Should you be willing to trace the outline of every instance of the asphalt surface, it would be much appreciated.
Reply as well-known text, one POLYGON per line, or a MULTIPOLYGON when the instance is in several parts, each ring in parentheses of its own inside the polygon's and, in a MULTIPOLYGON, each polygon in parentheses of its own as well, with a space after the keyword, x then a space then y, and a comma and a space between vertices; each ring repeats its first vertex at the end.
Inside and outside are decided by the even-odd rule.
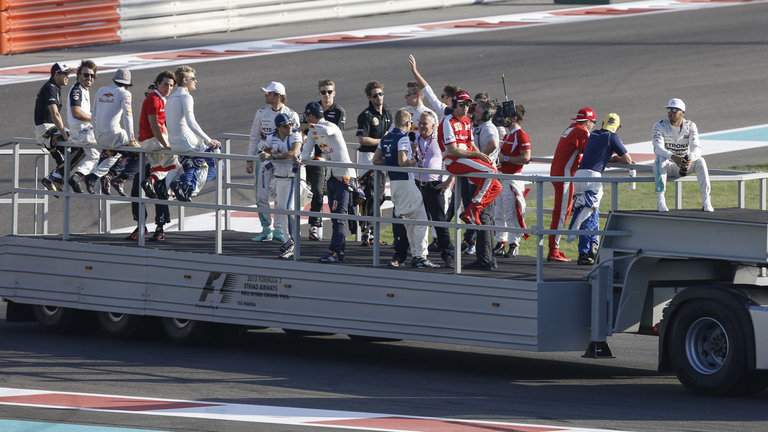
MULTIPOLYGON (((56 336, 43 333, 33 324, 0 323, 0 385, 8 387, 360 411, 642 431, 747 431, 768 429, 767 392, 750 399, 696 397, 687 393, 674 378, 655 374, 657 342, 652 336, 618 335, 610 341, 616 360, 581 360, 579 353, 533 354, 416 343, 356 344, 339 337, 293 339, 274 331, 251 332, 241 340, 216 346, 177 347, 160 340, 114 341, 93 334, 56 336)), ((406 57, 414 52, 424 76, 437 88, 450 81, 475 93, 483 90, 501 98, 500 73, 505 73, 510 94, 527 107, 525 126, 533 141, 533 155, 551 155, 560 134, 579 107, 590 106, 602 114, 613 111, 622 115, 621 138, 628 143, 649 140, 652 124, 664 116, 663 106, 670 97, 683 97, 701 133, 765 123, 768 58, 764 17, 768 15, 768 3, 493 32, 219 62, 195 64, 201 84, 195 96, 197 119, 209 133, 248 132, 255 110, 264 104, 260 87, 279 79, 288 87, 288 105, 298 109, 317 95, 316 80, 329 77, 337 82, 338 101, 349 113, 346 137, 352 141, 354 117, 366 104, 362 89, 368 80, 385 82, 386 102, 393 109, 403 104, 404 84, 411 78, 406 57)), ((0 66, 49 62, 57 59, 176 48, 406 23, 434 21, 552 8, 550 3, 508 3, 337 21, 330 30, 327 24, 306 24, 180 39, 29 54, 0 58, 0 66)), ((116 414, 0 406, 0 418, 115 425, 178 431, 306 431, 310 428, 116 414)), ((3 137, 31 135, 31 114, 35 94, 42 82, 0 87, 0 123, 3 137)), ((760 149, 707 158, 711 168, 768 161, 768 150, 760 149)), ((95 208, 89 203, 75 206, 76 230, 89 228, 95 221, 95 208)), ((136 71, 134 81, 149 83, 157 71, 136 71)), ((8 185, 8 170, 3 164, 0 187, 8 185)), ((131 225, 130 216, 116 218, 115 225, 131 225)), ((0 209, 1 220, 8 221, 8 205, 0 209)), ((252 194, 243 192, 238 199, 252 203, 252 194)))

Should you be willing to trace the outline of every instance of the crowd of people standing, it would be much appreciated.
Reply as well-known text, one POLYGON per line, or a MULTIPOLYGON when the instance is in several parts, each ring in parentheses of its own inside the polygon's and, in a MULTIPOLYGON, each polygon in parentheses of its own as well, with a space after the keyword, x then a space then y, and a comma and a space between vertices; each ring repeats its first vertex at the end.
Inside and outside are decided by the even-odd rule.
MULTIPOLYGON (((525 230, 526 184, 519 180, 499 180, 488 174, 519 174, 531 158, 531 139, 521 127, 526 113, 524 105, 493 100, 484 92, 472 95, 456 85, 445 85, 439 97, 420 73, 414 56, 408 58, 414 79, 405 85, 405 106, 393 114, 384 102, 384 83, 369 81, 363 90, 369 104, 356 118, 357 164, 445 170, 443 174, 388 171, 395 218, 447 222, 455 217, 470 225, 493 225, 519 229, 514 232, 466 229, 460 250, 476 257, 465 268, 494 270, 497 258, 515 258, 525 230), (463 211, 453 215, 453 199, 461 200, 463 211), (455 181, 461 182, 461 196, 451 196, 455 181)), ((216 173, 214 159, 189 153, 218 152, 221 143, 207 135, 195 118, 193 93, 197 88, 196 71, 188 65, 160 72, 145 94, 139 115, 138 138, 134 129, 130 70, 117 69, 111 84, 97 89, 92 100, 90 91, 99 70, 94 62, 85 59, 77 68, 58 62, 51 67, 51 77, 38 92, 34 114, 36 140, 51 153, 57 167, 40 181, 47 190, 61 190, 65 180, 75 192, 126 193, 124 183, 133 178, 132 195, 164 200, 190 201, 216 173), (147 150, 144 166, 139 166, 139 154, 121 149, 129 145, 147 150), (60 93, 74 71, 77 79, 63 101, 60 93), (64 164, 68 157, 71 176, 64 178, 64 164), (81 145, 67 150, 62 141, 81 145)), ((253 242, 280 241, 280 258, 292 259, 296 233, 290 216, 280 213, 273 219, 270 203, 281 210, 294 210, 296 182, 301 182, 301 202, 308 201, 311 212, 321 212, 326 195, 331 214, 373 215, 384 199, 385 175, 375 175, 373 170, 323 167, 301 163, 310 159, 346 163, 353 162, 343 135, 347 112, 335 102, 336 84, 327 78, 318 82, 318 100, 307 103, 300 112, 288 107, 285 85, 275 80, 262 88, 266 104, 257 110, 251 128, 246 173, 254 175, 254 192, 262 230, 253 242)), ((557 144, 550 175, 554 177, 600 177, 607 163, 634 163, 617 134, 621 121, 617 113, 608 114, 597 131, 595 111, 587 107, 579 110, 557 144)), ((675 97, 665 106, 668 115, 653 129, 654 168, 659 211, 667 211, 664 195, 666 179, 694 173, 698 176, 704 211, 712 211, 706 163, 702 157, 695 123, 683 118, 686 104, 675 97)), ((394 254, 389 266, 403 267, 410 251, 412 268, 440 267, 428 258, 429 252, 439 253, 445 267, 453 267, 455 249, 447 229, 413 223, 393 224, 394 254)), ((572 210, 571 229, 597 230, 602 182, 570 182, 566 180, 553 182, 555 199, 550 229, 563 230, 572 210)), ((328 254, 319 260, 324 263, 344 262, 347 229, 357 231, 357 222, 334 216, 328 254)), ((149 235, 154 242, 166 239, 163 226, 171 221, 167 204, 155 205, 155 230, 151 235, 139 225, 128 238, 149 235)), ((580 237, 578 264, 595 263, 598 237, 585 235, 580 237)), ((560 250, 560 235, 549 235, 548 260, 558 262, 571 261, 560 250)), ((309 219, 308 240, 323 240, 323 220, 316 216, 309 219)), ((359 222, 363 245, 371 246, 377 237, 372 223, 359 222)), ((139 221, 138 204, 133 203, 133 218, 139 221)))

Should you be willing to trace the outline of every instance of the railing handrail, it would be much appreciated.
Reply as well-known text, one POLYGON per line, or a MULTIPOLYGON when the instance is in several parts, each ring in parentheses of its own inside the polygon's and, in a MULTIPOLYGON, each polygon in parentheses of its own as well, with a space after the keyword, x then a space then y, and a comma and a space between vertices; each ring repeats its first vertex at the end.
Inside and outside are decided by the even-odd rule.
MULTIPOLYGON (((611 206, 612 210, 617 209, 618 183, 653 182, 653 177, 602 177, 596 178, 509 174, 495 174, 471 173, 470 177, 495 178, 502 180, 516 180, 533 183, 537 188, 536 224, 526 228, 511 228, 493 225, 469 226, 462 224, 458 219, 452 222, 422 221, 378 216, 332 215, 328 213, 270 208, 269 213, 296 216, 311 216, 323 218, 335 217, 363 222, 412 224, 453 229, 455 239, 461 238, 461 229, 489 230, 531 234, 538 237, 537 248, 537 281, 542 279, 541 269, 543 264, 543 236, 549 235, 580 234, 580 230, 554 230, 546 228, 543 223, 543 185, 553 182, 600 182, 612 184, 614 199, 611 206)), ((73 193, 64 181, 64 192, 23 188, 19 186, 17 177, 12 188, 0 191, 0 196, 11 194, 14 207, 20 203, 19 194, 28 193, 63 196, 65 201, 65 227, 62 236, 66 240, 69 235, 68 220, 69 200, 73 198, 138 203, 140 216, 144 214, 144 207, 148 204, 164 204, 178 207, 182 210, 187 207, 213 210, 216 214, 216 253, 221 253, 221 239, 220 212, 228 216, 233 211, 258 212, 258 207, 235 205, 224 194, 235 188, 253 187, 252 184, 235 183, 228 180, 233 160, 256 161, 259 156, 228 153, 188 152, 181 155, 216 159, 217 172, 214 203, 170 201, 140 197, 129 197, 82 194, 73 193)), ((304 164, 331 168, 336 167, 360 170, 372 170, 377 173, 391 171, 411 173, 452 175, 445 170, 323 161, 307 160, 304 164)), ((765 184, 768 173, 739 173, 725 169, 724 179, 741 181, 761 179, 761 208, 765 208, 765 184)), ((15 159, 24 154, 39 154, 31 150, 22 152, 18 145, 36 142, 32 138, 11 138, 0 142, 0 147, 14 145, 13 152, 15 159)), ((148 151, 138 147, 122 147, 116 150, 140 153, 140 163, 144 163, 144 153, 179 154, 169 150, 148 151)), ((229 150, 232 140, 247 140, 250 136, 243 134, 222 134, 216 137, 223 140, 223 147, 229 150)), ((630 232, 597 230, 589 232, 598 235, 629 235, 630 232)), ((81 145, 73 143, 60 143, 59 145, 74 147, 90 147, 108 149, 104 147, 81 145)), ((374 244, 374 265, 378 267, 378 242, 374 244)), ((459 182, 455 182, 453 193, 459 197, 459 182)), ((65 173, 69 174, 69 159, 65 157, 65 173)), ((641 165, 625 165, 618 168, 635 169, 641 165)), ((300 240, 298 235, 295 240, 298 251, 300 240)), ((139 245, 143 247, 143 236, 139 237, 139 245)), ((296 182, 297 201, 300 184, 296 182)), ((138 174, 142 180, 144 171, 140 169, 138 174)), ((378 241, 379 229, 373 231, 378 241)), ((377 205, 377 214, 381 213, 380 205, 377 205)), ((456 273, 460 273, 460 266, 456 265, 456 273)), ((16 169, 13 176, 18 177, 19 173, 16 169)), ((457 250, 457 265, 460 260, 457 250)), ((460 205, 456 201, 455 210, 460 205)), ((378 189, 378 182, 373 183, 378 189)))

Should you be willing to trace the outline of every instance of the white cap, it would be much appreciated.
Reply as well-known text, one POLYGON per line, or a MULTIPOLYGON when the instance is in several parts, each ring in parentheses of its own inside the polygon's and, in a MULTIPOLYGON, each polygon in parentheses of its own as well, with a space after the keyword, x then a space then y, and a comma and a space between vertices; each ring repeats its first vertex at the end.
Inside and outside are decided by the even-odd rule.
POLYGON ((681 99, 677 98, 671 98, 665 108, 677 108, 683 111, 686 111, 686 107, 684 102, 681 99))
POLYGON ((272 81, 274 82, 270 82, 268 86, 262 89, 265 93, 268 92, 273 92, 277 93, 281 95, 286 95, 285 87, 282 83, 272 81))
POLYGON ((76 70, 78 68, 70 66, 67 64, 63 62, 56 62, 51 68, 51 74, 53 74, 57 72, 63 72, 70 73, 76 70))

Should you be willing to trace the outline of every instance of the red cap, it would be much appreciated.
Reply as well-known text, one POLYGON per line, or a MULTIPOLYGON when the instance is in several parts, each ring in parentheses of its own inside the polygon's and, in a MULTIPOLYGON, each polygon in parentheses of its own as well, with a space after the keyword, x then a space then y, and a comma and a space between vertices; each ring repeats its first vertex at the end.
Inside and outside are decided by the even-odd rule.
POLYGON ((473 101, 469 94, 465 91, 459 91, 454 95, 453 100, 454 105, 457 105, 461 103, 472 103, 473 101))
POLYGON ((583 121, 590 120, 595 121, 596 119, 596 115, 594 111, 590 108, 589 107, 585 107, 578 111, 578 112, 575 118, 570 119, 576 121, 583 121))

